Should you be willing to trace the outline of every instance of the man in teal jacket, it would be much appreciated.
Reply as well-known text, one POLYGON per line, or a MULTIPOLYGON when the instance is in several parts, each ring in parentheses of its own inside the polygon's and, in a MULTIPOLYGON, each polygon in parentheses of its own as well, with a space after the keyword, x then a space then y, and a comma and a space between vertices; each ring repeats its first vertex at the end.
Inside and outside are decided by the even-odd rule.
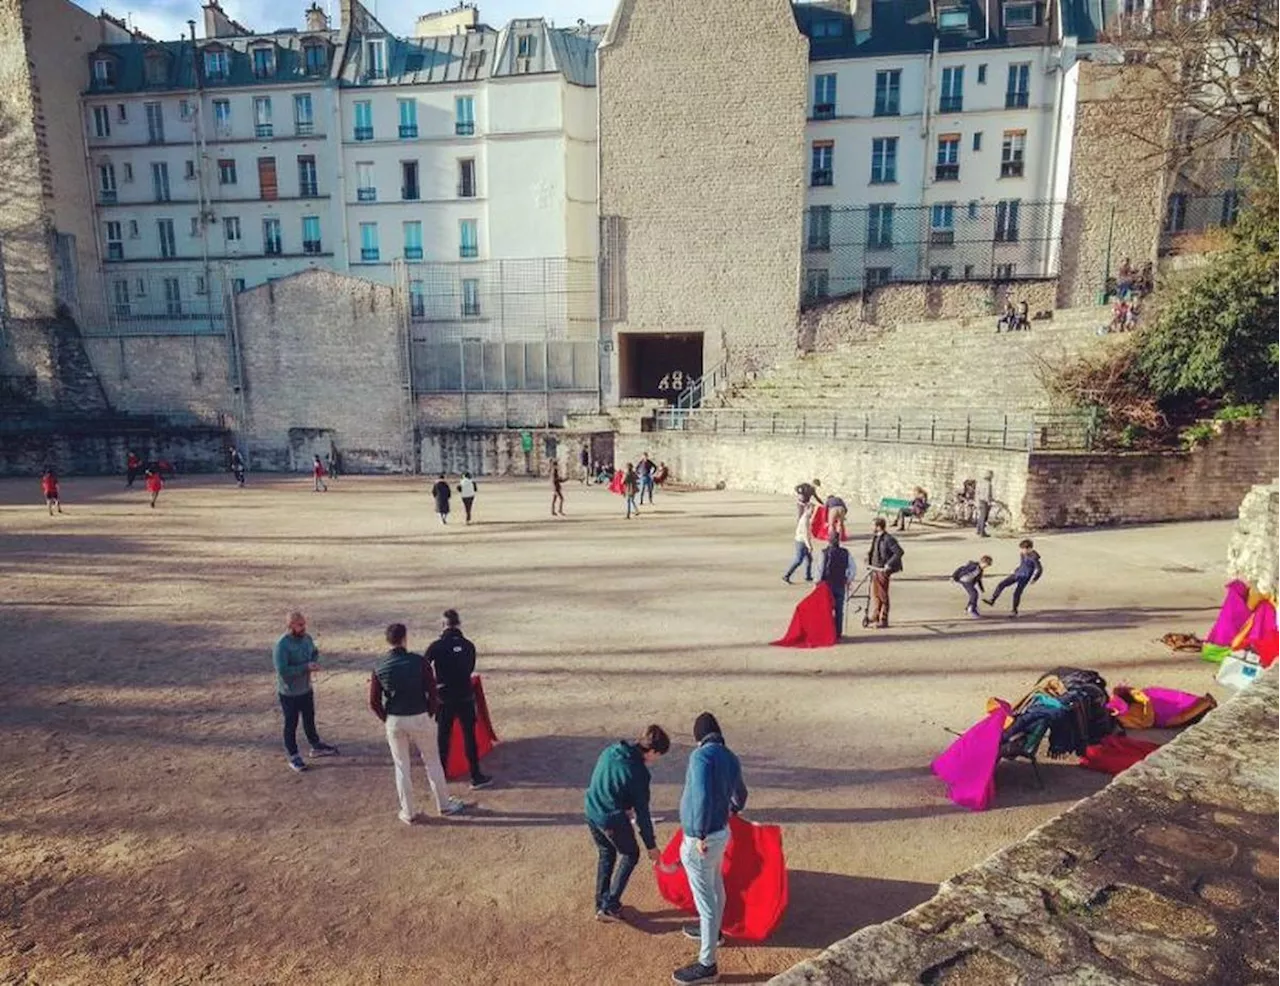
POLYGON ((312 757, 337 755, 338 749, 320 741, 315 724, 315 709, 310 674, 318 668, 319 653, 311 637, 306 633, 306 618, 299 612, 295 611, 288 614, 288 632, 277 641, 273 651, 273 661, 276 677, 277 694, 284 717, 283 737, 289 765, 294 771, 301 772, 307 769, 307 764, 299 754, 296 736, 299 717, 309 744, 312 757))
POLYGON ((633 814, 650 859, 656 863, 660 858, 649 810, 650 794, 649 766, 670 750, 670 738, 660 726, 650 724, 636 744, 620 740, 605 749, 598 758, 584 799, 587 825, 599 853, 595 899, 596 917, 600 922, 619 920, 621 912, 620 898, 639 859, 640 854, 631 820, 633 814))

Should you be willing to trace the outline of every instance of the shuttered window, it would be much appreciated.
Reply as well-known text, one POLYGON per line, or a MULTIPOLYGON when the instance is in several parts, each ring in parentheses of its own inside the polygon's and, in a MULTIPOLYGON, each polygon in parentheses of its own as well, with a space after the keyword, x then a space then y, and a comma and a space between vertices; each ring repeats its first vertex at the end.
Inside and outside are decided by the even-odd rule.
POLYGON ((258 161, 258 173, 260 188, 260 198, 264 200, 273 200, 278 198, 278 186, 276 168, 276 162, 274 157, 260 157, 258 161))

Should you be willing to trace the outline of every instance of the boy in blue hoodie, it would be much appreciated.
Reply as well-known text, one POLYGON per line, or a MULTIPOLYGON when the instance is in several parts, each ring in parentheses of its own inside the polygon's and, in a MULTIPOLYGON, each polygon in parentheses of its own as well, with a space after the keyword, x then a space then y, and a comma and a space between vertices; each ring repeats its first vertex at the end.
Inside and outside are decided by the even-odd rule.
POLYGON ((1033 540, 1025 539, 1019 543, 1020 557, 1018 566, 1014 572, 999 583, 990 598, 982 600, 989 606, 994 606, 1004 589, 1014 585, 1012 607, 1012 616, 1018 616, 1022 594, 1028 585, 1038 581, 1043 573, 1040 557, 1034 549, 1033 540))
POLYGON ((587 826, 599 852, 595 899, 596 919, 603 922, 615 921, 621 918, 620 900, 640 856, 630 815, 634 817, 650 859, 656 863, 660 858, 649 810, 650 792, 650 765, 670 750, 669 736, 659 725, 649 725, 639 741, 632 743, 620 740, 606 748, 598 758, 584 799, 587 826))
POLYGON ((688 878, 700 920, 698 925, 688 925, 683 929, 685 936, 701 941, 697 961, 674 972, 672 981, 683 986, 719 982, 716 955, 726 900, 722 865, 729 838, 729 814, 741 811, 746 804, 748 793, 742 779, 740 761, 727 747, 717 720, 710 712, 704 712, 694 722, 694 738, 697 746, 690 757, 680 807, 683 836, 680 857, 688 878))

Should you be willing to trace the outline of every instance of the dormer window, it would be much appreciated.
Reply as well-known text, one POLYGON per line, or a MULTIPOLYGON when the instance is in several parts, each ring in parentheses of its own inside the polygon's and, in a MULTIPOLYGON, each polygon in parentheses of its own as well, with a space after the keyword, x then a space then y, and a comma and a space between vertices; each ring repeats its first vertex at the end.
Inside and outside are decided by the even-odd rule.
POLYGON ((386 46, 384 40, 368 40, 365 45, 365 79, 381 79, 386 77, 386 46))
POLYGON ((811 37, 818 38, 833 38, 842 36, 844 32, 844 21, 834 18, 823 18, 814 22, 812 29, 811 37))
POLYGON ((94 87, 103 89, 116 87, 116 79, 115 63, 112 58, 94 58, 92 69, 94 87))
POLYGON ((228 75, 228 56, 226 51, 221 49, 204 51, 204 70, 206 81, 225 81, 228 75))
POLYGON ((950 7, 939 10, 937 23, 939 31, 964 31, 969 29, 969 10, 967 6, 961 7, 950 7))
POLYGON ((1038 25, 1038 5, 1033 2, 1010 2, 1006 1, 1003 6, 1003 23, 1006 29, 1032 28, 1038 25))
POLYGON ((168 82, 168 58, 163 54, 156 52, 146 56, 144 63, 144 72, 146 85, 162 85, 168 82))
POLYGON ((253 73, 256 78, 270 78, 275 76, 275 52, 273 47, 262 46, 252 49, 252 65, 253 73))
POLYGON ((326 74, 328 69, 328 54, 326 46, 322 44, 308 44, 303 46, 305 73, 310 76, 318 76, 326 74))
POLYGON ((517 40, 517 57, 524 59, 532 58, 536 54, 537 42, 536 36, 531 34, 525 34, 519 36, 517 40))

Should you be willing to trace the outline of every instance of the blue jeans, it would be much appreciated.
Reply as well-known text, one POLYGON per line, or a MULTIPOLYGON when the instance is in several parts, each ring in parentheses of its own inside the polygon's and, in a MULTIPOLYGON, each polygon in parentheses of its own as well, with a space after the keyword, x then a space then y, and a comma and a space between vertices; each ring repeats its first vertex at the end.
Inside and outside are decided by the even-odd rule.
POLYGON ((638 516, 638 507, 636 503, 635 493, 625 493, 626 505, 626 515, 628 519, 634 511, 638 516))
POLYGON ((599 853, 595 897, 595 905, 598 911, 609 911, 619 906, 621 897, 640 858, 640 851, 634 831, 629 821, 607 829, 602 829, 588 820, 587 825, 599 853))
POLYGON ((1018 611, 1022 595, 1030 581, 1030 577, 1014 574, 1007 577, 998 584, 991 597, 993 605, 1004 590, 1010 586, 1014 586, 1012 609, 1014 613, 1018 611))
POLYGON ((835 587, 831 586, 834 604, 834 615, 835 629, 837 638, 843 636, 844 614, 846 599, 846 586, 835 587))
POLYGON ((789 580, 791 576, 803 562, 805 566, 805 575, 806 581, 812 581, 812 567, 813 557, 811 549, 804 542, 796 541, 793 561, 783 578, 789 580))
POLYGON ((639 501, 643 504, 647 491, 649 504, 653 503, 654 480, 650 475, 646 477, 641 477, 639 481, 639 501))
POLYGON ((727 827, 706 837, 707 850, 705 855, 698 852, 696 840, 685 834, 681 843, 680 857, 688 878, 700 921, 700 940, 699 962, 705 966, 715 966, 716 953, 726 901, 726 894, 723 875, 723 860, 729 840, 729 831, 727 827))

